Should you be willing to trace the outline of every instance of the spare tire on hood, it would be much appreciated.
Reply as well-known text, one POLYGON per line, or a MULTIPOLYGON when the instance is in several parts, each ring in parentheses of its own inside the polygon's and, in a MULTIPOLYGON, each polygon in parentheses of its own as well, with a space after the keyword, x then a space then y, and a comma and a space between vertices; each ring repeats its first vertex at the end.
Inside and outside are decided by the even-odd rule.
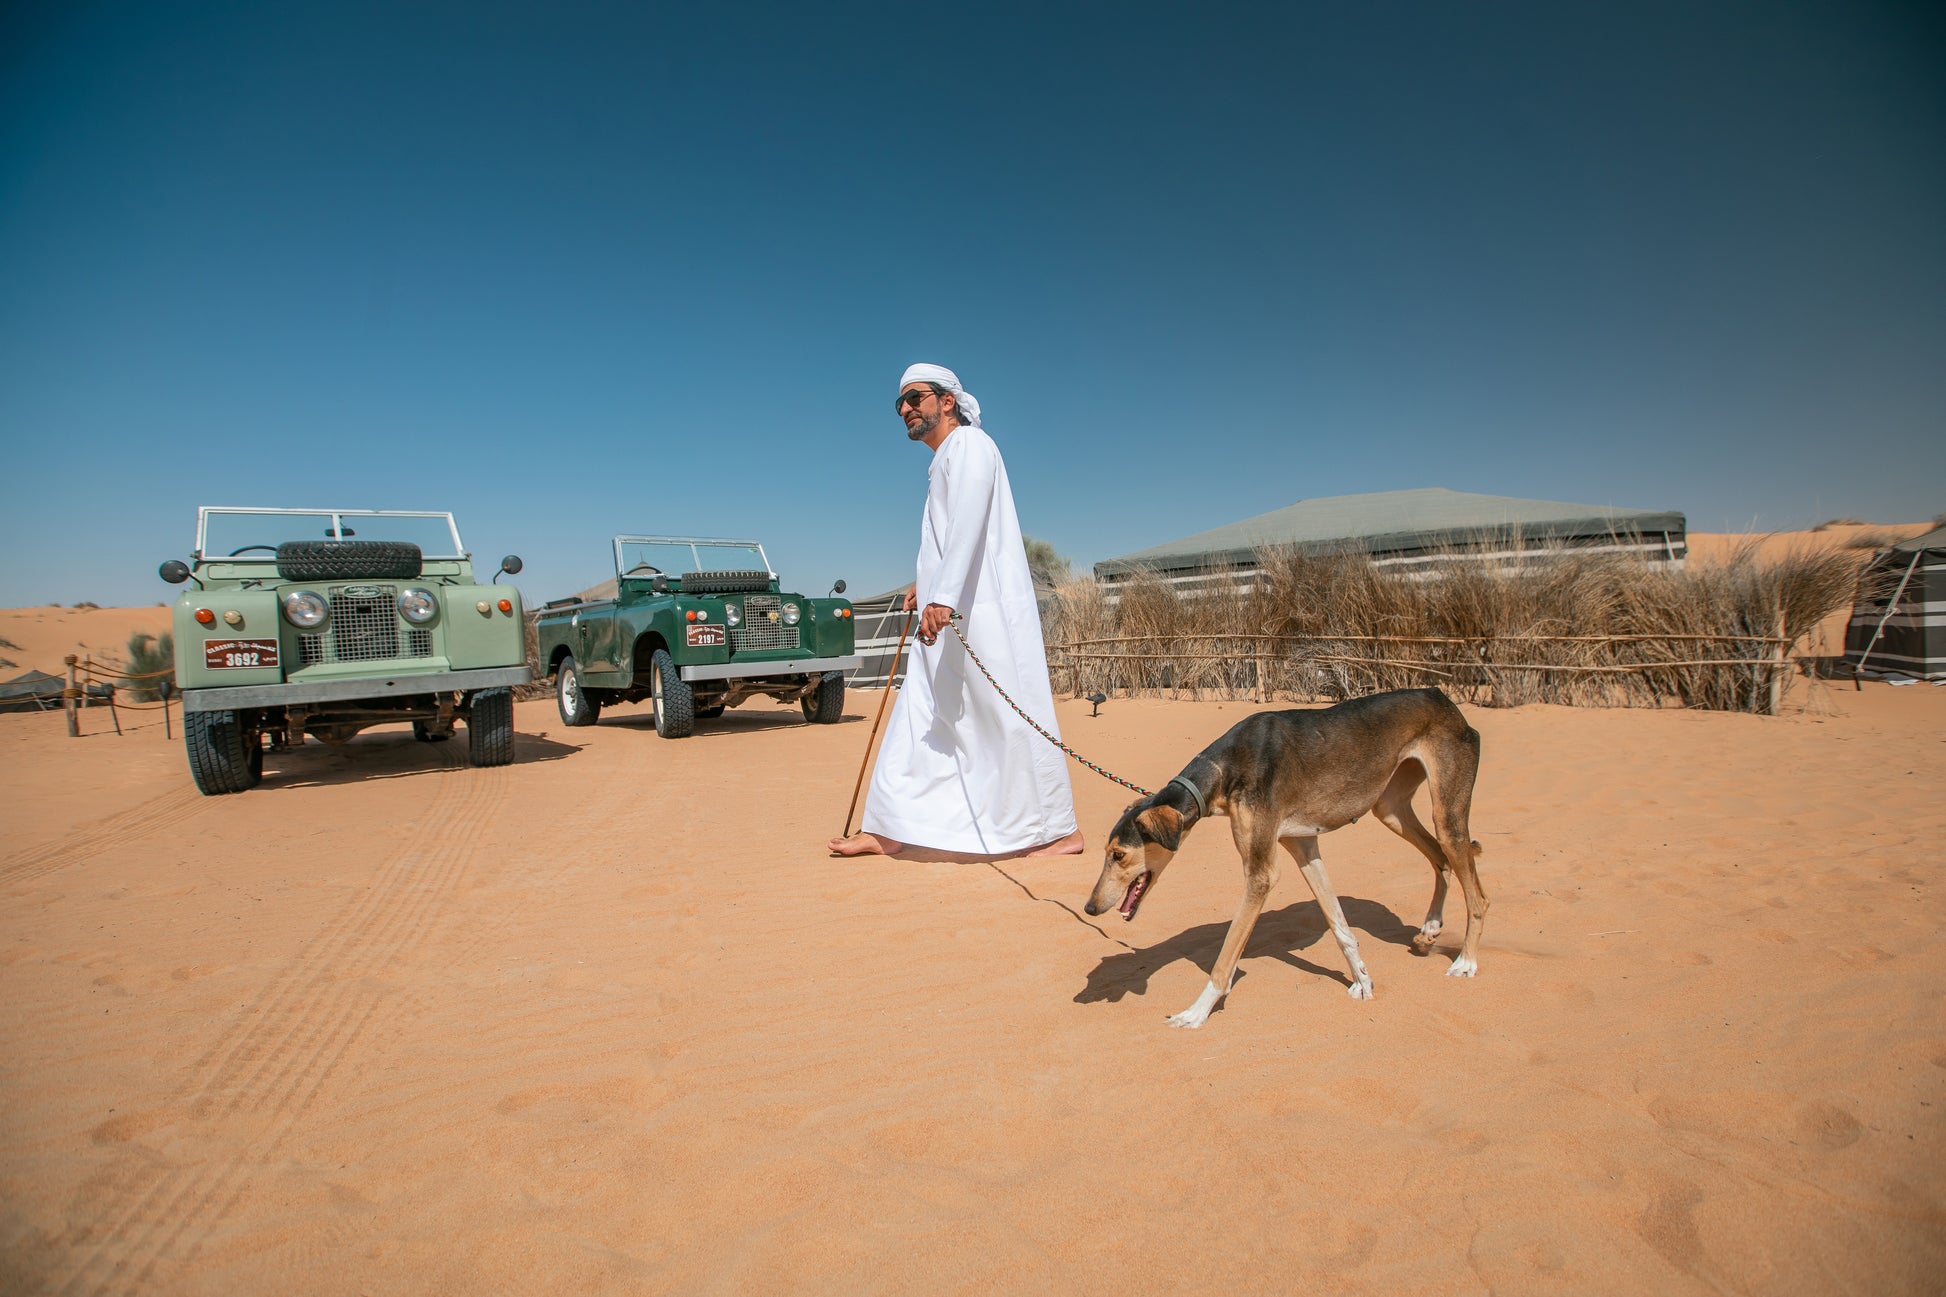
POLYGON ((326 540, 285 542, 276 548, 278 574, 285 580, 320 581, 339 579, 411 579, 421 575, 423 567, 422 551, 415 543, 387 541, 326 540))
POLYGON ((760 570, 713 570, 685 573, 680 576, 682 593, 696 594, 758 593, 768 591, 770 583, 770 573, 760 570))

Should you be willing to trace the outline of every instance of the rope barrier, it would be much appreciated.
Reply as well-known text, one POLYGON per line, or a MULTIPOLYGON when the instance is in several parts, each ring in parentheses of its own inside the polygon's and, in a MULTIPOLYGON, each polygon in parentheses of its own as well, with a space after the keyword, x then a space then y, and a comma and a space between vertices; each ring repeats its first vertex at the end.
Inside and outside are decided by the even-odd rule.
POLYGON ((1462 644, 1486 644, 1502 642, 1567 643, 1597 643, 1701 641, 1788 644, 1795 642, 1787 637, 1764 634, 1643 633, 1602 635, 1509 635, 1487 634, 1470 636, 1369 635, 1317 633, 1313 634, 1259 634, 1216 632, 1171 632, 1156 634, 1094 637, 1069 641, 1049 646, 1058 649, 1107 644, 1169 640, 1242 640, 1252 643, 1295 642, 1348 642, 1462 644))
POLYGON ((174 666, 156 671, 144 673, 133 673, 120 671, 104 666, 92 664, 77 664, 76 671, 83 674, 102 676, 113 679, 136 680, 154 679, 174 675, 174 666))
POLYGON ((1423 669, 1432 674, 1442 674, 1437 667, 1501 670, 1561 671, 1590 673, 1647 672, 1673 668, 1712 666, 1782 666, 1790 663, 1788 659, 1757 659, 1737 658, 1674 660, 1619 664, 1531 664, 1499 662, 1488 659, 1451 661, 1439 660, 1419 661, 1339 655, 1312 654, 1299 658, 1269 658, 1265 655, 1179 653, 1162 651, 1151 653, 1079 653, 1061 649, 1068 659, 1080 661, 1197 661, 1208 660, 1246 662, 1262 657, 1281 663, 1296 662, 1333 662, 1401 667, 1423 669))

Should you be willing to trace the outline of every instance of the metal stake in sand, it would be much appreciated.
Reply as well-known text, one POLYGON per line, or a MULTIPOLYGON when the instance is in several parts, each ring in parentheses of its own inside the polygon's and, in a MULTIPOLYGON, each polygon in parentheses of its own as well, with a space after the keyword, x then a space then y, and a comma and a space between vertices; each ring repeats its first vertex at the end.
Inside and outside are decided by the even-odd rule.
POLYGON ((877 734, 883 721, 907 635, 911 627, 913 614, 908 612, 904 622, 887 678, 877 718, 874 723, 845 820, 842 837, 850 837, 852 816, 855 812, 866 771, 869 766, 877 734))

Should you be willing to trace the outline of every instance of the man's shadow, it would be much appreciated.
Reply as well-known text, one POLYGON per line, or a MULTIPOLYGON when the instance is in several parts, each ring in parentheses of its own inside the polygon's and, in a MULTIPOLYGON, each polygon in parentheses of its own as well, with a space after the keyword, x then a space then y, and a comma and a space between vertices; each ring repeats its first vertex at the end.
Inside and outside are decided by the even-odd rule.
MULTIPOLYGON (((1087 985, 1073 998, 1075 1003, 1118 1002, 1127 994, 1146 995, 1150 975, 1177 960, 1187 960, 1210 973, 1229 928, 1228 921, 1195 926, 1153 946, 1104 957, 1088 975, 1087 985)), ((1262 913, 1239 962, 1238 982, 1243 979, 1243 961, 1266 956, 1280 960, 1305 973, 1335 981, 1349 989, 1351 978, 1341 967, 1326 967, 1296 955, 1329 936, 1329 925, 1314 897, 1262 913)), ((1359 932, 1389 944, 1410 947, 1418 926, 1406 924, 1386 906, 1373 901, 1341 896, 1340 903, 1348 923, 1359 932)), ((1334 940, 1326 949, 1342 962, 1334 940)))

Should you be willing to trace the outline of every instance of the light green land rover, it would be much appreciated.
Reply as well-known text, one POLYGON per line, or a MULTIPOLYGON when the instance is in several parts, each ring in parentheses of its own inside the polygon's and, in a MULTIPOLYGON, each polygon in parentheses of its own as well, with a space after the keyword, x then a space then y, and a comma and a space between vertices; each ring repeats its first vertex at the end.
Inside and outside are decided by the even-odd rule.
MULTIPOLYGON (((472 765, 507 765, 513 757, 512 686, 528 682, 520 593, 513 586, 478 585, 451 513, 201 507, 191 562, 164 561, 159 575, 171 584, 191 583, 173 606, 174 666, 183 706, 185 743, 192 777, 203 794, 240 793, 261 780, 266 737, 275 751, 301 742, 305 733, 337 745, 371 725, 410 722, 421 741, 451 739, 456 719, 466 723, 472 765)), ((520 571, 520 559, 509 555, 493 579, 520 571)))

